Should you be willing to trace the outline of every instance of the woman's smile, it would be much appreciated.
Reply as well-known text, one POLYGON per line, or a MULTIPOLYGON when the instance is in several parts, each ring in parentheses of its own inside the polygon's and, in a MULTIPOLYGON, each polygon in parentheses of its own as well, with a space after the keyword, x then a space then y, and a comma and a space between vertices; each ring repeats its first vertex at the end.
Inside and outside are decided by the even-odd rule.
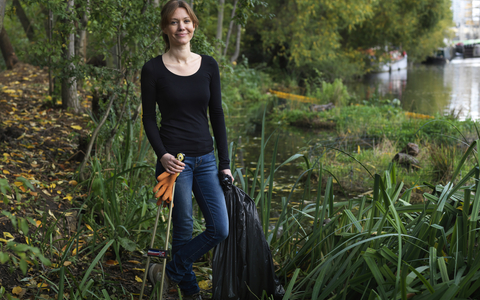
POLYGON ((171 18, 170 24, 162 31, 168 35, 170 43, 178 45, 184 45, 189 44, 190 40, 192 39, 195 28, 193 23, 185 8, 179 7, 175 11, 171 18))

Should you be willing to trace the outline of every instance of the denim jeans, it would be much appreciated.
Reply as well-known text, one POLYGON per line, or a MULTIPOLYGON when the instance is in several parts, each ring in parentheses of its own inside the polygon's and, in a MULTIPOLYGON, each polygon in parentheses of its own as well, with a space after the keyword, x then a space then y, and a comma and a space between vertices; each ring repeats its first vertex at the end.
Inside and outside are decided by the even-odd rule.
MULTIPOLYGON (((200 291, 195 274, 192 269, 192 264, 228 236, 228 218, 223 190, 220 186, 214 153, 212 153, 197 157, 186 156, 184 161, 185 167, 178 177, 176 183, 173 202, 174 206, 172 214, 173 229, 172 252, 172 259, 167 264, 166 268, 167 276, 173 281, 178 283, 185 295, 190 295, 200 291), (206 228, 204 232, 192 239, 193 226, 192 207, 192 191, 205 219, 206 228)), ((157 176, 163 172, 164 168, 158 159, 156 171, 157 176)))

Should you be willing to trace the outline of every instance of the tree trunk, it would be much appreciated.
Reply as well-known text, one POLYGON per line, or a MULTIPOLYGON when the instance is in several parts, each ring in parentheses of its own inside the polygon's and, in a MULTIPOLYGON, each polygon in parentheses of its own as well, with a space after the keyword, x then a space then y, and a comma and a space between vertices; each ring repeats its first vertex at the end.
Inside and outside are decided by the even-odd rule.
POLYGON ((7 69, 11 70, 16 63, 18 63, 18 59, 14 51, 14 49, 10 41, 7 33, 3 25, 0 34, 0 48, 6 64, 7 68, 7 69))
POLYGON ((232 11, 230 25, 229 23, 229 28, 227 34, 224 51, 223 52, 223 56, 227 56, 226 55, 228 48, 229 41, 231 34, 234 22, 233 18, 234 20, 238 0, 235 0, 232 11))
POLYGON ((160 6, 159 0, 153 0, 153 6, 156 8, 160 6))
POLYGON ((86 29, 88 22, 88 16, 87 11, 89 7, 89 1, 87 1, 87 7, 85 11, 83 13, 81 20, 81 26, 79 32, 79 36, 78 55, 80 56, 82 63, 86 63, 87 53, 87 33, 86 29))
MULTIPOLYGON (((47 28, 48 40, 51 45, 52 40, 53 20, 53 13, 51 9, 48 10, 47 23, 47 28)), ((49 74, 48 72, 49 86, 49 95, 53 97, 53 89, 54 91, 53 84, 52 74, 51 61, 51 55, 49 55, 48 60, 48 66, 49 74)))
POLYGON ((6 0, 0 0, 0 28, 3 28, 3 23, 4 15, 6 4, 6 0))
MULTIPOLYGON (((80 112, 81 110, 77 94, 77 82, 75 77, 71 76, 72 77, 62 78, 62 107, 66 109, 72 109, 73 112, 76 113, 80 112)), ((66 21, 70 23, 71 27, 70 29, 71 33, 68 34, 67 39, 67 47, 65 53, 65 59, 68 61, 74 57, 75 53, 75 35, 73 30, 73 22, 68 20, 66 21)), ((74 0, 68 0, 67 13, 72 13, 74 6, 74 0)), ((69 74, 75 69, 75 65, 71 61, 68 65, 65 73, 69 74)))
MULTIPOLYGON (((216 39, 219 41, 223 40, 222 39, 223 23, 224 12, 224 8, 225 0, 219 0, 218 9, 217 26, 216 39)), ((221 46, 220 42, 218 42, 217 43, 217 51, 220 55, 221 51, 221 46)))
MULTIPOLYGON (((90 4, 90 0, 87 0, 85 7, 83 11, 81 11, 82 15, 80 19, 80 23, 78 31, 78 36, 76 46, 78 45, 77 54, 80 58, 80 64, 85 66, 87 59, 87 33, 86 29, 88 24, 88 13, 90 4)), ((83 86, 83 78, 79 78, 81 79, 77 79, 77 87, 81 89, 83 86)))
POLYGON ((28 38, 31 43, 34 39, 34 30, 19 0, 13 0, 13 4, 15 7, 16 13, 28 38))
POLYGON ((240 24, 238 24, 237 27, 237 31, 236 42, 235 51, 233 55, 230 60, 231 64, 232 63, 237 60, 240 52, 241 33, 241 28, 242 28, 240 24))

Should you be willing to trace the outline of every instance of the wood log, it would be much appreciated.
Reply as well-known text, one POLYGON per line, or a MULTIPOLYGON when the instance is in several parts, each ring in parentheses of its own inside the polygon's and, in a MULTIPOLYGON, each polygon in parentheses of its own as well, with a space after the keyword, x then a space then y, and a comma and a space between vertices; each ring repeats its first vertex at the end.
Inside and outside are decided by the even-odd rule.
POLYGON ((419 165, 419 161, 414 157, 408 154, 404 153, 397 153, 393 159, 393 161, 395 161, 399 164, 406 167, 414 166, 418 167, 419 165))
POLYGON ((334 104, 330 102, 330 103, 323 105, 314 104, 310 106, 310 110, 314 112, 316 112, 327 111, 332 109, 336 106, 334 104))
POLYGON ((415 157, 418 156, 419 152, 419 147, 417 144, 413 143, 408 143, 400 152, 400 153, 404 153, 415 157))

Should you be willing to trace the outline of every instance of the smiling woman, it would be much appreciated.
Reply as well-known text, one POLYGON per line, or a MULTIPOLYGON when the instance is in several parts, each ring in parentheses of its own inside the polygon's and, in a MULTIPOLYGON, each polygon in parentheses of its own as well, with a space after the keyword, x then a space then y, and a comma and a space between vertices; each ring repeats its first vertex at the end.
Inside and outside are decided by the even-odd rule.
POLYGON ((174 189, 174 193, 172 259, 166 265, 166 273, 162 274, 163 265, 159 264, 150 264, 148 271, 148 278, 152 285, 163 281, 164 291, 168 291, 177 284, 184 295, 183 299, 201 299, 200 292, 192 264, 228 236, 228 218, 224 196, 219 182, 218 171, 231 176, 224 116, 222 106, 219 68, 217 63, 212 57, 191 52, 190 42, 199 21, 187 3, 181 0, 170 0, 162 9, 161 29, 167 52, 148 61, 143 67, 141 81, 143 113, 143 122, 146 134, 158 158, 156 172, 157 180, 162 173, 179 174, 174 189), (192 191, 203 214, 206 224, 206 231, 192 239, 193 226, 192 207, 192 191), (209 127, 209 119, 213 130, 218 152, 219 164, 217 168, 214 152, 213 141, 209 127), (156 119, 156 109, 158 105, 161 115, 161 125, 159 130, 156 119), (184 153, 186 157, 183 163, 175 158, 176 153, 184 153))
MULTIPOLYGON (((183 25, 192 26, 188 30, 192 31, 188 41, 189 43, 193 36, 194 30, 199 26, 199 22, 195 14, 188 4, 183 1, 169 1, 170 5, 166 4, 162 9, 162 20, 161 22, 162 34, 165 44, 165 52, 168 52, 170 48, 170 41, 171 43, 169 32, 175 32, 179 31, 178 24, 180 20, 183 25)), ((187 28, 183 27, 181 31, 187 28)))

